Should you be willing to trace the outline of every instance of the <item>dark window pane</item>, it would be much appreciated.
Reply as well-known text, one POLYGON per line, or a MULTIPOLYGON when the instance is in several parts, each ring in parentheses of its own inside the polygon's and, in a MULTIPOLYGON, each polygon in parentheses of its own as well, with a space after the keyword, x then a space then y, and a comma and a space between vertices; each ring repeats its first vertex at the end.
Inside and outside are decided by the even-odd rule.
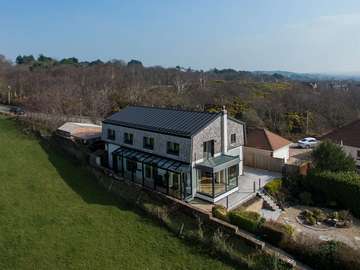
POLYGON ((143 148, 149 149, 152 150, 154 149, 154 138, 150 137, 143 137, 143 148))
POLYGON ((180 147, 178 143, 171 142, 167 142, 167 152, 168 154, 177 155, 178 157, 179 153, 180 147))
POLYGON ((129 144, 131 144, 132 146, 133 142, 133 134, 129 133, 124 133, 124 143, 129 144))
POLYGON ((107 130, 108 134, 107 132, 107 138, 110 140, 115 140, 115 130, 109 129, 107 130))
POLYGON ((236 134, 231 134, 231 144, 237 143, 236 142, 236 134))

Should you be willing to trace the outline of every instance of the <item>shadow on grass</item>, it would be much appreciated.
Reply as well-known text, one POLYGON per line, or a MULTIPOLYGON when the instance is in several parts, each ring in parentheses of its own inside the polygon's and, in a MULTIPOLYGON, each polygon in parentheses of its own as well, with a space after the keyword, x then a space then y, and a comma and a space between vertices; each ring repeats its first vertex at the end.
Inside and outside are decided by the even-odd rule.
POLYGON ((123 205, 117 200, 97 184, 96 180, 94 175, 83 167, 83 164, 71 157, 65 154, 61 149, 57 149, 57 147, 49 144, 48 142, 40 141, 40 145, 47 154, 50 162, 56 169, 59 174, 66 184, 79 195, 81 196, 84 201, 90 204, 111 205, 123 205))
MULTIPOLYGON (((128 203, 124 200, 108 192, 101 186, 97 183, 94 175, 83 167, 83 165, 78 161, 70 157, 57 147, 52 145, 47 142, 40 140, 39 143, 48 156, 48 159, 68 186, 80 196, 87 204, 98 204, 118 207, 121 211, 131 211, 135 213, 139 216, 139 221, 150 226, 161 226, 165 228, 160 221, 147 215, 144 211, 132 204, 128 203)), ((238 268, 240 266, 230 259, 218 256, 210 256, 208 247, 206 245, 183 239, 183 241, 190 249, 191 254, 202 256, 213 259, 216 259, 232 267, 238 268)), ((241 269, 247 269, 246 267, 242 266, 241 269)))

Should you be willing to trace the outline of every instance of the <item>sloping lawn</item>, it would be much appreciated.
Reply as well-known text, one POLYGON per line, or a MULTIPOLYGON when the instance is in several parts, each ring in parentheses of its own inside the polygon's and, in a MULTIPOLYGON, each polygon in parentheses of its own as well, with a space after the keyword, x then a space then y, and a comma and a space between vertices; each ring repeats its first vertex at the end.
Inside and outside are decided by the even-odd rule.
POLYGON ((233 269, 217 260, 209 257, 206 253, 188 245, 175 237, 165 229, 158 226, 151 220, 115 200, 105 191, 98 187, 87 172, 61 155, 52 151, 46 152, 36 140, 24 135, 16 129, 15 122, 0 116, 0 269, 166 269, 233 269))

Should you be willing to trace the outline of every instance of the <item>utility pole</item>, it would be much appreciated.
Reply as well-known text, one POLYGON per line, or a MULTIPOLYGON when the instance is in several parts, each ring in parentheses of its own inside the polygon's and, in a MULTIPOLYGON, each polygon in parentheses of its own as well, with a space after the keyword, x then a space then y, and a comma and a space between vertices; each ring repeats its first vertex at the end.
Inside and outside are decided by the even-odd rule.
POLYGON ((308 136, 309 126, 309 111, 306 111, 306 133, 308 136))
POLYGON ((79 106, 80 108, 79 113, 81 119, 82 116, 82 99, 80 96, 80 106, 79 106))

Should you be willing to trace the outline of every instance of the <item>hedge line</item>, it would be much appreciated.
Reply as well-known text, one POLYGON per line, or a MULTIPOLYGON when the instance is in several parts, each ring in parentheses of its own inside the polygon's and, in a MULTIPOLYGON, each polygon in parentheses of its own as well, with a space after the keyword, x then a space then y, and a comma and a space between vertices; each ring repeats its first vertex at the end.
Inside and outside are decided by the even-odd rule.
POLYGON ((286 241, 292 237, 294 230, 290 225, 286 225, 278 222, 272 221, 266 221, 259 213, 250 211, 238 210, 229 211, 224 207, 220 205, 215 205, 212 209, 212 213, 214 217, 221 219, 239 227, 239 228, 255 234, 255 235, 259 236, 270 243, 275 245, 279 245, 282 242, 286 241))
POLYGON ((257 232, 259 228, 265 221, 259 214, 255 212, 237 211, 232 211, 228 212, 228 217, 231 223, 238 226, 240 228, 253 233, 257 233, 257 232))
POLYGON ((338 173, 326 171, 322 172, 316 171, 312 171, 304 180, 304 186, 315 195, 316 194, 324 196, 328 201, 335 201, 341 206, 351 211, 355 216, 360 217, 360 176, 355 172, 340 172, 338 173))

